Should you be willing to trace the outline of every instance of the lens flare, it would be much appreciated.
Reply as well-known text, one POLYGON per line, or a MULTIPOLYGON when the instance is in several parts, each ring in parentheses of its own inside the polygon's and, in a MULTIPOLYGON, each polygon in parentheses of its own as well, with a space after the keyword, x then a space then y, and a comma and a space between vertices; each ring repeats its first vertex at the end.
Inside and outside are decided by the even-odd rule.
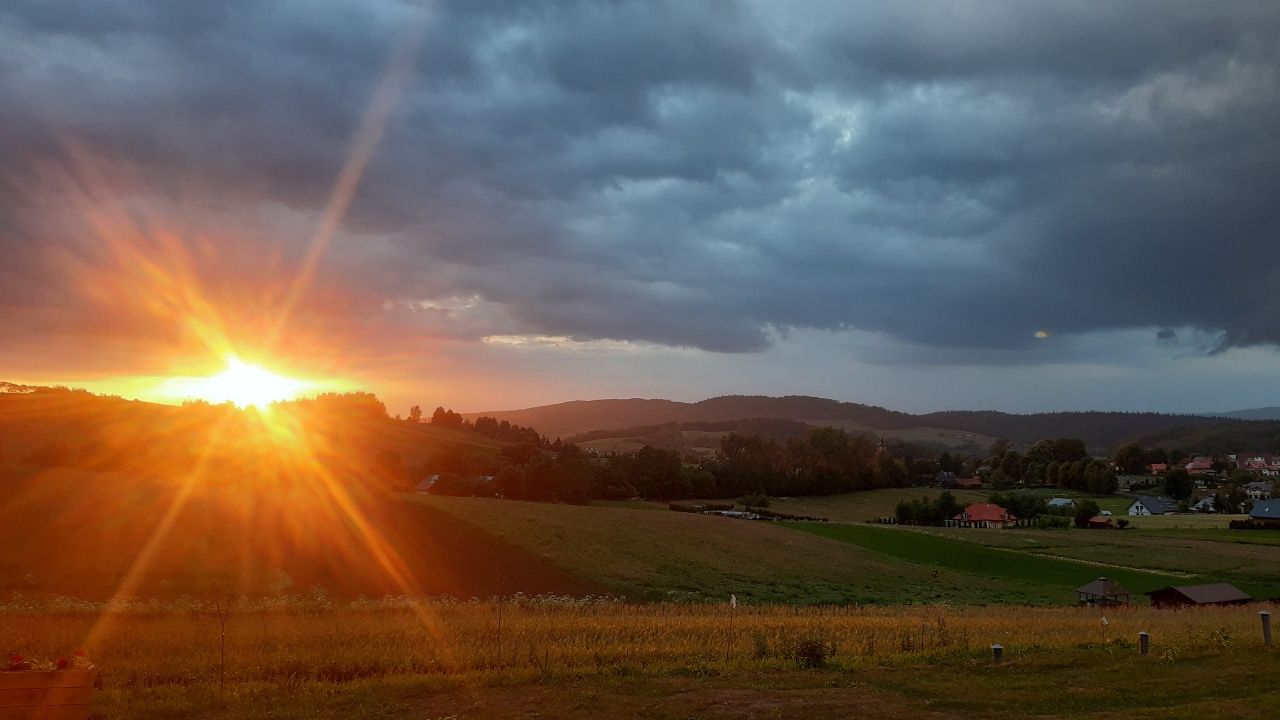
POLYGON ((310 387, 310 383, 282 376, 259 366, 247 363, 234 356, 230 356, 225 371, 211 377, 186 382, 188 393, 185 397, 202 400, 217 404, 229 402, 241 408, 252 406, 262 409, 271 403, 294 399, 310 387))

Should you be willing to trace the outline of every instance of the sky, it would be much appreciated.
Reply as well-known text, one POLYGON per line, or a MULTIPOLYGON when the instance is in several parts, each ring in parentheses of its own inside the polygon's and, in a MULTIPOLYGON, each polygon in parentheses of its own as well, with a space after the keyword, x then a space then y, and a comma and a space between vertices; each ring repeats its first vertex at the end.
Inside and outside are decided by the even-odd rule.
POLYGON ((1262 1, 1079 3, 1003 0, 891 3, 846 0, 614 2, 111 2, 72 4, 11 0, 0 6, 0 348, 0 380, 71 383, 128 396, 153 397, 166 382, 218 372, 231 354, 287 375, 377 392, 396 413, 415 403, 474 412, 605 396, 697 399, 724 394, 812 394, 918 412, 941 409, 1212 411, 1280 404, 1280 141, 1280 4, 1262 1))

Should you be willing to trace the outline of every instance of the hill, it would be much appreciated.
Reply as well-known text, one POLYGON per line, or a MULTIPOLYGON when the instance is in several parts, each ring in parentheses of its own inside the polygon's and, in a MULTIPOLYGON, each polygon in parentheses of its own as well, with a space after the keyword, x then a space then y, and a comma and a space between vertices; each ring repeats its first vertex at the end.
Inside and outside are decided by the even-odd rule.
POLYGON ((1240 420, 1280 420, 1280 407, 1271 406, 1273 407, 1264 407, 1231 411, 1220 413, 1201 413, 1204 415, 1212 417, 1230 418, 1240 420))
POLYGON ((1006 438, 1025 446, 1047 437, 1080 437, 1092 451, 1100 453, 1130 438, 1178 428, 1211 427, 1232 422, 1228 418, 1150 413, 1098 412, 1066 412, 1015 414, 993 411, 945 411, 921 414, 909 414, 879 407, 807 396, 723 396, 692 403, 665 400, 635 399, 577 401, 517 410, 476 413, 467 417, 489 416, 534 427, 549 437, 570 437, 590 432, 672 424, 769 418, 843 427, 920 442, 952 433, 969 433, 973 438, 955 437, 948 442, 954 447, 969 441, 978 446, 987 439, 1006 438), (913 435, 901 435, 906 431, 915 431, 913 435))

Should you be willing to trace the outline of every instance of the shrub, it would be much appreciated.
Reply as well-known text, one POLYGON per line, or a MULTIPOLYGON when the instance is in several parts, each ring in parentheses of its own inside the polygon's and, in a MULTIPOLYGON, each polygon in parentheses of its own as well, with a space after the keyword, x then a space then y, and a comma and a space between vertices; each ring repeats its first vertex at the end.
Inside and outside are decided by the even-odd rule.
POLYGON ((829 659, 834 655, 834 646, 822 636, 813 635, 799 639, 792 647, 791 657, 799 668, 806 669, 815 669, 824 667, 829 659))
POLYGON ((739 504, 755 507, 768 507, 770 503, 769 498, 764 493, 752 493, 736 499, 739 504))

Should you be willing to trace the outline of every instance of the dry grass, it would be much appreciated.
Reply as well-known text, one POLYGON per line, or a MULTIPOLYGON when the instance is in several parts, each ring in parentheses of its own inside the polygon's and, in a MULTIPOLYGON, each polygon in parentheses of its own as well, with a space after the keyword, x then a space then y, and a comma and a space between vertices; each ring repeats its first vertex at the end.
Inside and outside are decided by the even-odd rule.
MULTIPOLYGON (((228 623, 227 676, 229 684, 270 683, 286 689, 309 683, 344 683, 362 679, 408 675, 450 676, 497 673, 523 679, 691 673, 795 668, 797 643, 819 641, 832 648, 831 665, 839 668, 920 662, 970 661, 986 657, 991 643, 1002 643, 1011 659, 1022 653, 1100 647, 1129 651, 1141 630, 1151 632, 1155 654, 1259 645, 1261 641, 1256 607, 1163 611, 1139 608, 1107 610, 1105 626, 1097 609, 898 608, 747 606, 634 605, 604 600, 530 599, 465 603, 395 599, 336 604, 317 599, 298 598, 241 605, 228 623)), ((0 634, 15 652, 34 657, 64 655, 93 636, 88 652, 102 669, 103 687, 121 689, 216 684, 219 646, 216 620, 198 603, 163 605, 137 605, 106 614, 73 606, 36 608, 19 604, 0 605, 0 634)))

